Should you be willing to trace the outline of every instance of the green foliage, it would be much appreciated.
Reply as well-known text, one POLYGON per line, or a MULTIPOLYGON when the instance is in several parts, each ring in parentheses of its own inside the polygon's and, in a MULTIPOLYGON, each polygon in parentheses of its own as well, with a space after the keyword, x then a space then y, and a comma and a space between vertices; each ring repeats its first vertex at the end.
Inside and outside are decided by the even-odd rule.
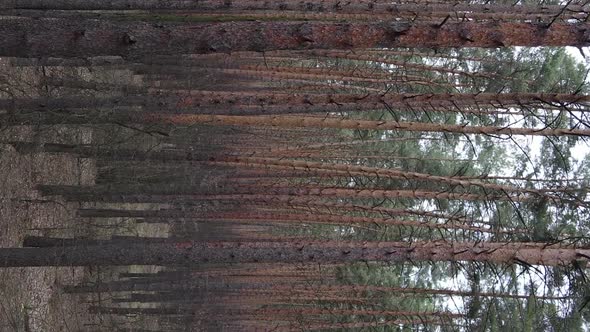
MULTIPOLYGON (((580 162, 571 150, 583 142, 577 137, 546 137, 527 140, 517 137, 447 133, 418 133, 366 130, 344 130, 341 135, 366 144, 355 144, 343 149, 344 163, 394 169, 446 177, 461 177, 484 183, 517 187, 532 199, 520 201, 494 199, 467 201, 462 200, 398 198, 394 199, 340 199, 339 203, 371 206, 417 212, 402 215, 377 213, 366 210, 338 212, 343 215, 400 219, 426 223, 466 223, 490 229, 490 233, 367 224, 350 226, 308 225, 289 231, 324 239, 384 241, 493 241, 552 242, 566 239, 564 243, 586 244, 590 225, 590 215, 585 206, 587 181, 561 182, 562 178, 590 178, 590 156, 580 162), (564 186, 578 191, 543 193, 539 188, 559 189, 564 186), (420 211, 436 212, 445 217, 423 216, 420 211), (355 156, 372 154, 384 158, 361 158, 355 156)), ((374 306, 404 310, 439 310, 451 308, 464 314, 465 331, 578 331, 587 319, 568 308, 572 301, 538 299, 539 294, 551 295, 569 286, 582 288, 583 276, 558 267, 540 270, 535 267, 517 264, 511 268, 489 264, 442 263, 424 264, 407 262, 384 265, 360 263, 339 268, 338 281, 346 284, 400 287, 446 288, 452 279, 467 283, 473 295, 468 297, 416 296, 409 298, 393 294, 374 294, 374 306), (480 292, 529 295, 525 298, 482 296, 480 292)), ((564 49, 546 48, 521 48, 438 50, 434 53, 408 54, 412 50, 394 50, 381 56, 393 61, 424 66, 424 70, 406 71, 429 84, 387 84, 388 93, 569 93, 586 93, 586 68, 564 49)), ((383 106, 374 110, 341 114, 346 117, 380 121, 439 123, 475 126, 521 126, 527 128, 570 128, 584 125, 571 116, 577 106, 549 105, 540 101, 537 105, 528 107, 493 105, 479 105, 466 111, 459 106, 444 109, 383 106)), ((322 180, 327 184, 343 187, 464 193, 505 197, 510 193, 470 185, 460 186, 437 181, 402 177, 396 178, 355 175, 338 180, 322 180)), ((362 61, 342 59, 318 60, 317 67, 354 69, 368 65, 362 61)), ((390 72, 393 81, 404 69, 399 66, 371 63, 372 70, 390 72)), ((378 331, 398 331, 397 327, 379 327, 378 331)), ((452 327, 442 325, 433 330, 454 331, 452 327)))

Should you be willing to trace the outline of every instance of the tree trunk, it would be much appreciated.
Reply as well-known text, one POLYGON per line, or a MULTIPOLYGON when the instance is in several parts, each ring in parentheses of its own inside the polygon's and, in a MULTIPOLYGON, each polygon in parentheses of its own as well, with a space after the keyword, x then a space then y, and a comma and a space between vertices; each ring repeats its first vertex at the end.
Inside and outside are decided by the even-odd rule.
MULTIPOLYGON (((138 0, 113 0, 106 2, 102 0, 9 0, 6 4, 6 8, 23 9, 66 10, 121 10, 144 9, 174 9, 225 10, 229 11, 242 10, 267 10, 329 12, 361 12, 365 13, 386 11, 393 13, 406 12, 433 13, 442 12, 447 13, 478 12, 557 15, 564 10, 564 6, 556 5, 543 5, 542 7, 530 5, 476 4, 454 1, 423 4, 418 1, 411 3, 384 3, 376 0, 366 1, 350 1, 344 2, 333 0, 312 1, 308 0, 281 0, 269 2, 259 1, 246 1, 230 2, 222 0, 182 1, 138 0)), ((567 6, 566 12, 584 12, 585 7, 577 4, 572 4, 567 6)))
POLYGON ((569 265, 581 258, 590 257, 590 249, 563 248, 521 243, 423 242, 419 243, 381 242, 348 243, 344 242, 313 242, 224 242, 204 243, 200 242, 160 243, 53 248, 12 248, 0 249, 0 267, 44 266, 137 265, 169 265, 192 266, 204 263, 298 262, 322 262, 389 261, 393 262, 414 261, 477 261, 499 263, 554 266, 569 265))
POLYGON ((490 22, 478 23, 474 22, 448 23, 441 25, 408 22, 366 23, 282 22, 247 21, 208 23, 165 23, 116 21, 68 18, 9 18, 0 21, 0 56, 27 57, 82 57, 106 55, 115 55, 131 58, 138 58, 159 55, 241 51, 255 51, 259 52, 286 49, 349 49, 383 47, 387 48, 404 47, 493 47, 520 46, 588 46, 589 23, 572 24, 556 23, 550 25, 538 23, 490 22))
POLYGON ((335 118, 297 116, 236 116, 214 115, 172 115, 148 113, 142 122, 149 123, 164 123, 178 125, 190 125, 201 124, 205 125, 246 126, 266 126, 284 128, 325 128, 348 129, 389 130, 416 132, 438 132, 468 134, 501 135, 556 136, 570 135, 575 136, 590 136, 590 130, 586 129, 548 128, 522 128, 491 126, 473 126, 449 124, 414 122, 380 121, 362 120, 335 118))

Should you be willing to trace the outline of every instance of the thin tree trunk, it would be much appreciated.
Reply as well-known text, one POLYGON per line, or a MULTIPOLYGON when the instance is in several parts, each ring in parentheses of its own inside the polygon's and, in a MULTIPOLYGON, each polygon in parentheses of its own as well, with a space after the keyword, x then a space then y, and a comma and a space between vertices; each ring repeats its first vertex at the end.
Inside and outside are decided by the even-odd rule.
POLYGON ((413 122, 381 121, 358 120, 335 118, 281 116, 235 116, 213 115, 169 115, 153 114, 146 114, 145 122, 150 123, 155 123, 159 122, 180 125, 193 125, 198 124, 236 126, 266 126, 284 128, 326 128, 349 129, 390 130, 416 132, 437 132, 471 134, 498 135, 556 136, 563 136, 567 135, 578 136, 590 136, 590 130, 586 129, 548 128, 522 128, 487 126, 472 126, 448 124, 413 122))

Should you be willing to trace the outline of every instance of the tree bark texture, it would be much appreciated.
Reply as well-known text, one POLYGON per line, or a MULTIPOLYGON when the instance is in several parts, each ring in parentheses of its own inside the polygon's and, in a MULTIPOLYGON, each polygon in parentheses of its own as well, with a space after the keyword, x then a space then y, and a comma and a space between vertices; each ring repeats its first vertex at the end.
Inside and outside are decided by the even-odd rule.
POLYGON ((363 120, 335 118, 282 116, 270 116, 266 117, 256 116, 195 115, 171 115, 150 113, 146 114, 145 123, 165 123, 177 125, 194 125, 198 124, 217 125, 254 126, 267 126, 285 128, 326 128, 349 129, 392 130, 415 132, 438 132, 491 135, 523 135, 546 136, 561 136, 565 135, 580 136, 590 136, 590 130, 586 129, 546 128, 519 128, 488 126, 473 126, 449 124, 414 122, 380 121, 363 120))
POLYGON ((557 266, 562 265, 570 265, 578 259, 590 257, 590 249, 560 248, 519 243, 500 243, 444 242, 440 241, 408 243, 394 242, 309 242, 197 242, 159 243, 91 246, 60 248, 16 248, 0 249, 0 267, 42 266, 136 265, 167 265, 190 266, 206 263, 307 262, 323 262, 388 261, 393 262, 416 261, 478 261, 498 263, 557 266))
POLYGON ((589 46, 590 24, 582 23, 577 24, 557 23, 551 24, 500 22, 473 22, 447 23, 443 25, 404 22, 349 23, 244 21, 213 23, 184 23, 115 21, 88 19, 20 18, 8 17, 0 21, 0 56, 29 57, 82 57, 106 55, 117 55, 129 58, 140 58, 158 55, 244 51, 265 51, 291 49, 347 49, 385 47, 495 47, 518 46, 589 46))
MULTIPOLYGON (((183 0, 170 1, 152 0, 112 0, 108 1, 98 0, 7 0, 4 8, 23 9, 68 10, 119 10, 142 9, 164 9, 235 10, 289 10, 323 12, 370 12, 383 11, 391 13, 410 12, 430 13, 443 12, 451 13, 475 12, 511 13, 532 15, 536 14, 559 14, 565 6, 553 5, 536 6, 526 5, 478 4, 463 3, 458 1, 445 3, 385 3, 377 0, 341 2, 337 0, 305 1, 282 0, 276 1, 240 1, 206 0, 197 1, 183 0)), ((584 12, 588 7, 576 4, 569 4, 566 12, 584 12)))

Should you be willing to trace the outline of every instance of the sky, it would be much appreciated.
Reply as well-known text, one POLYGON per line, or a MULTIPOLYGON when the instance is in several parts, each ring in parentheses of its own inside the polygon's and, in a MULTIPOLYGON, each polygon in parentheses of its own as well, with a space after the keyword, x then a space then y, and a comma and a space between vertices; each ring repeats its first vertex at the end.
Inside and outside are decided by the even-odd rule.
MULTIPOLYGON (((582 56, 581 52, 575 47, 566 47, 567 52, 579 61, 586 64, 586 67, 590 67, 590 47, 584 47, 583 50, 584 54, 588 57, 586 59, 582 56)), ((590 147, 587 142, 580 141, 572 150, 572 156, 578 156, 578 157, 587 155, 590 151, 590 147)), ((587 80, 590 80, 588 77, 587 80)), ((590 84, 590 81, 587 82, 590 84)))
MULTIPOLYGON (((583 140, 579 140, 577 144, 571 149, 571 154, 574 159, 579 163, 590 151, 590 143, 583 140)), ((531 148, 531 159, 535 160, 539 156, 541 148, 542 136, 530 136, 525 139, 526 141, 526 145, 531 148)), ((584 54, 588 56, 586 59, 583 57, 579 49, 575 47, 566 47, 567 52, 572 56, 578 61, 586 64, 587 67, 590 67, 590 47, 584 47, 583 50, 584 54)), ((590 77, 588 77, 587 80, 590 85, 590 77)))
MULTIPOLYGON (((528 274, 523 278, 519 278, 519 289, 521 294, 526 294, 525 289, 525 285, 532 282, 538 286, 537 295, 544 295, 548 290, 545 286, 542 276, 538 275, 534 274, 528 274)), ((542 136, 529 136, 518 138, 519 142, 523 142, 523 145, 530 147, 530 156, 532 160, 536 160, 540 156, 542 136)), ((467 279, 461 273, 455 278, 450 278, 443 280, 439 280, 439 287, 453 289, 466 289, 468 285, 467 279)), ((571 151, 574 159, 579 163, 590 151, 590 143, 580 140, 571 151)), ((456 297, 451 297, 441 302, 452 311, 461 312, 465 311, 463 299, 456 297)), ((590 48, 584 48, 584 53, 589 57, 585 59, 577 48, 573 47, 566 47, 567 52, 580 62, 585 63, 587 67, 590 67, 590 48)), ((567 283, 562 289, 554 290, 558 294, 565 294, 568 287, 567 283)), ((583 330, 590 331, 590 327, 585 325, 583 330)), ((508 176, 513 170, 505 170, 508 176)), ((588 82, 590 85, 590 78, 588 82)))

